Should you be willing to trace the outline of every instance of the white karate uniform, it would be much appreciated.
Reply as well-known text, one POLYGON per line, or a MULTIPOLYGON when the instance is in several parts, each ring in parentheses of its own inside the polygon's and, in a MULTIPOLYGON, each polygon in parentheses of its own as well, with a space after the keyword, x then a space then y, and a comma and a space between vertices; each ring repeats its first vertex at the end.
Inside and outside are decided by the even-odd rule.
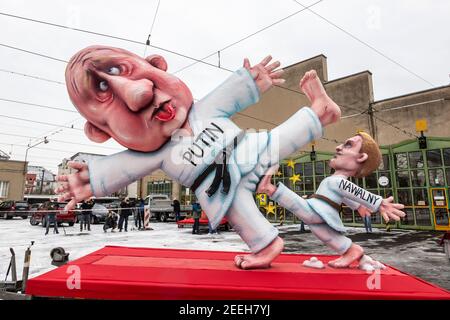
MULTIPOLYGON (((281 183, 278 183, 276 191, 271 198, 290 211, 305 223, 309 225, 311 232, 324 243, 339 254, 345 253, 353 242, 342 234, 346 231, 339 216, 339 212, 325 201, 316 198, 304 199, 281 183)), ((358 209, 361 204, 373 212, 377 212, 383 197, 371 193, 350 182, 345 176, 334 175, 324 179, 320 184, 316 194, 323 195, 338 204, 344 203, 354 210, 358 209)))

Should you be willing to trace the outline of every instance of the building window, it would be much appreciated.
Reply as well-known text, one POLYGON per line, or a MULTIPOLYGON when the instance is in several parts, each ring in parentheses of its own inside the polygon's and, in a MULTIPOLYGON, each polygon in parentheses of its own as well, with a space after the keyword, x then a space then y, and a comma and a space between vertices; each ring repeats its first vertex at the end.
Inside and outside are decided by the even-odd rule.
POLYGON ((310 192, 310 191, 314 191, 314 186, 313 177, 308 177, 304 176, 302 180, 303 180, 304 184, 302 185, 304 186, 303 191, 310 192))
POLYGON ((308 163, 304 163, 304 175, 307 176, 313 176, 313 163, 311 162, 306 162, 308 163))
POLYGON ((429 150, 426 152, 427 158, 427 164, 429 168, 434 167, 438 167, 442 166, 442 161, 440 149, 435 149, 437 150, 429 150))
POLYGON ((395 154, 395 165, 396 169, 407 169, 408 167, 407 154, 405 153, 399 153, 395 154))
POLYGON ((410 168, 423 168, 424 166, 423 155, 422 151, 418 151, 414 152, 409 152, 409 158, 410 168))
MULTIPOLYGON (((445 166, 450 167, 450 148, 446 148, 448 149, 443 149, 443 153, 444 163, 445 166)), ((450 184, 450 182, 447 183, 450 184)))
POLYGON ((426 181, 425 174, 424 170, 414 170, 410 172, 411 174, 411 178, 412 186, 415 187, 423 187, 426 185, 426 181))
POLYGON ((414 203, 415 206, 428 206, 429 202, 428 201, 428 194, 427 189, 423 188, 424 189, 413 189, 414 203))
POLYGON ((402 211, 407 215, 402 219, 401 224, 404 225, 415 225, 414 216, 414 210, 411 208, 407 208, 402 211))
POLYGON ((324 175, 325 173, 325 166, 323 161, 316 161, 315 164, 315 175, 324 175))
POLYGON ((382 160, 378 169, 380 171, 386 171, 390 170, 389 163, 389 156, 388 154, 384 154, 383 156, 382 154, 382 160))
POLYGON ((196 197, 195 194, 190 188, 183 187, 182 186, 180 203, 184 205, 190 205, 198 201, 196 197))
POLYGON ((295 163, 295 164, 294 168, 295 166, 294 172, 295 170, 295 174, 300 174, 300 176, 303 176, 304 175, 303 168, 303 164, 301 163, 295 163))
POLYGON ((438 187, 443 186, 445 185, 443 169, 429 169, 429 173, 430 185, 434 187, 438 187))
MULTIPOLYGON (((404 211, 408 214, 400 223, 403 225, 409 225, 414 224, 418 226, 432 226, 432 214, 433 214, 429 197, 430 187, 447 187, 450 175, 447 168, 450 163, 450 148, 445 149, 440 149, 413 151, 394 154, 396 172, 397 192, 397 196, 398 202, 403 203, 405 207, 404 211)), ((436 208, 434 213, 436 215, 436 208)))
POLYGON ((0 198, 8 198, 9 190, 9 181, 0 181, 0 198))
POLYGON ((420 226, 431 226, 431 221, 430 212, 428 208, 416 208, 416 224, 420 226))
POLYGON ((397 171, 397 183, 398 187, 402 188, 405 187, 409 187, 410 185, 410 179, 408 171, 397 171))
POLYGON ((282 171, 285 177, 289 177, 292 176, 292 168, 286 165, 283 165, 282 167, 282 171))
POLYGON ((148 182, 147 189, 147 194, 163 194, 168 195, 171 199, 172 195, 172 181, 162 180, 158 181, 154 181, 148 182))
POLYGON ((366 177, 365 176, 366 188, 377 188, 378 184, 377 175, 377 173, 375 172, 370 175, 366 177))

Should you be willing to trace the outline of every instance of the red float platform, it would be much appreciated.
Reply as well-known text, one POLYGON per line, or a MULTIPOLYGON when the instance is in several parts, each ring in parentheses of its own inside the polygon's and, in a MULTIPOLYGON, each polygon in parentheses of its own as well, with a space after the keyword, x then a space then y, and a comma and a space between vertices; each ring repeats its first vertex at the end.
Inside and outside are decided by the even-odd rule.
MULTIPOLYGON (((192 224, 193 226, 195 220, 192 218, 186 218, 188 219, 184 219, 177 222, 178 227, 181 228, 188 226, 192 227, 192 224)), ((208 226, 208 224, 209 220, 206 218, 203 218, 199 219, 199 225, 202 226, 208 226)), ((228 224, 228 222, 226 218, 224 218, 220 221, 219 226, 219 228, 222 228, 227 226, 228 224)))
MULTIPOLYGON (((88 255, 28 281, 26 293, 33 296, 98 299, 450 299, 450 292, 412 276, 390 267, 380 272, 379 289, 369 289, 367 283, 376 283, 368 278, 375 275, 354 268, 337 270, 328 267, 319 270, 304 267, 300 264, 312 255, 294 254, 282 254, 272 263, 272 268, 263 270, 240 270, 233 265, 234 252, 118 247, 117 247, 107 246, 88 255), (74 268, 67 269, 72 266, 78 266, 81 280, 79 289, 68 289, 67 282, 74 268)), ((325 263, 335 256, 315 255, 325 263)))

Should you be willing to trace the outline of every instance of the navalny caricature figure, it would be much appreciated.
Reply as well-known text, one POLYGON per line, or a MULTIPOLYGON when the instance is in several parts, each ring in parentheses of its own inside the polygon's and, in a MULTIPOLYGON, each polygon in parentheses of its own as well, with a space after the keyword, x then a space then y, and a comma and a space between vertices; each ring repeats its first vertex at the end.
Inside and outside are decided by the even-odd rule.
MULTIPOLYGON (((258 187, 258 192, 266 193, 274 200, 287 209, 292 212, 309 226, 312 233, 325 244, 342 256, 337 259, 329 262, 330 267, 341 268, 349 267, 353 262, 359 261, 360 267, 363 261, 371 265, 375 269, 384 266, 367 256, 363 259, 364 250, 342 234, 345 230, 339 215, 339 210, 342 202, 354 210, 369 212, 379 211, 386 221, 392 219, 398 221, 406 215, 400 210, 405 207, 401 204, 395 204, 392 197, 384 199, 380 196, 371 193, 346 180, 350 177, 365 177, 378 168, 381 160, 381 154, 378 146, 371 136, 362 132, 348 139, 342 144, 336 147, 336 153, 330 161, 330 167, 335 170, 333 175, 324 179, 320 184, 315 194, 306 200, 296 194, 281 183, 276 186, 270 183, 271 175, 265 175, 258 187)), ((274 171, 275 167, 269 171, 274 171)))
POLYGON ((283 83, 279 62, 270 63, 271 56, 251 68, 248 59, 244 59, 244 67, 236 71, 221 85, 195 104, 190 90, 181 80, 167 72, 167 64, 163 56, 153 55, 144 59, 123 49, 94 46, 79 51, 70 61, 66 70, 66 81, 69 95, 74 105, 86 120, 85 133, 91 140, 100 143, 112 138, 129 149, 125 151, 85 164, 70 162, 70 166, 78 170, 75 174, 57 177, 61 184, 57 191, 61 201, 69 200, 68 209, 85 198, 110 194, 158 169, 162 169, 168 176, 194 191, 213 228, 215 228, 225 215, 232 226, 249 247, 252 253, 234 258, 236 265, 244 269, 269 267, 271 262, 283 249, 283 242, 276 229, 260 214, 253 197, 257 184, 268 169, 312 140, 320 138, 325 125, 335 122, 340 118, 340 109, 325 93, 317 91, 318 86, 305 81, 303 90, 309 91, 311 106, 302 108, 283 123, 269 132, 244 132, 229 119, 232 115, 259 101, 260 96, 274 85, 283 83))

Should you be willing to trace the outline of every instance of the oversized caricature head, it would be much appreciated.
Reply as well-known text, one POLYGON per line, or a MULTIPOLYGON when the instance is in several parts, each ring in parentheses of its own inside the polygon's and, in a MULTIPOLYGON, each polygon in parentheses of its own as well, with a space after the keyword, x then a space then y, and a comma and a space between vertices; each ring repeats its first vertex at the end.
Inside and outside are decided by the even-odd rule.
POLYGON ((184 124, 193 101, 192 95, 189 89, 181 80, 167 72, 167 64, 164 58, 158 55, 153 55, 144 59, 132 53, 122 49, 102 46, 91 46, 80 51, 72 57, 66 69, 66 83, 69 95, 73 103, 81 114, 87 121, 85 125, 85 133, 93 141, 100 143, 112 138, 122 145, 130 149, 147 152, 156 150, 169 140, 172 133, 184 124))
POLYGON ((358 134, 346 140, 345 143, 336 147, 336 152, 334 156, 330 161, 330 166, 336 170, 345 171, 351 176, 359 178, 367 176, 377 169, 381 161, 381 153, 377 144, 370 135, 364 132, 359 132, 358 134))

